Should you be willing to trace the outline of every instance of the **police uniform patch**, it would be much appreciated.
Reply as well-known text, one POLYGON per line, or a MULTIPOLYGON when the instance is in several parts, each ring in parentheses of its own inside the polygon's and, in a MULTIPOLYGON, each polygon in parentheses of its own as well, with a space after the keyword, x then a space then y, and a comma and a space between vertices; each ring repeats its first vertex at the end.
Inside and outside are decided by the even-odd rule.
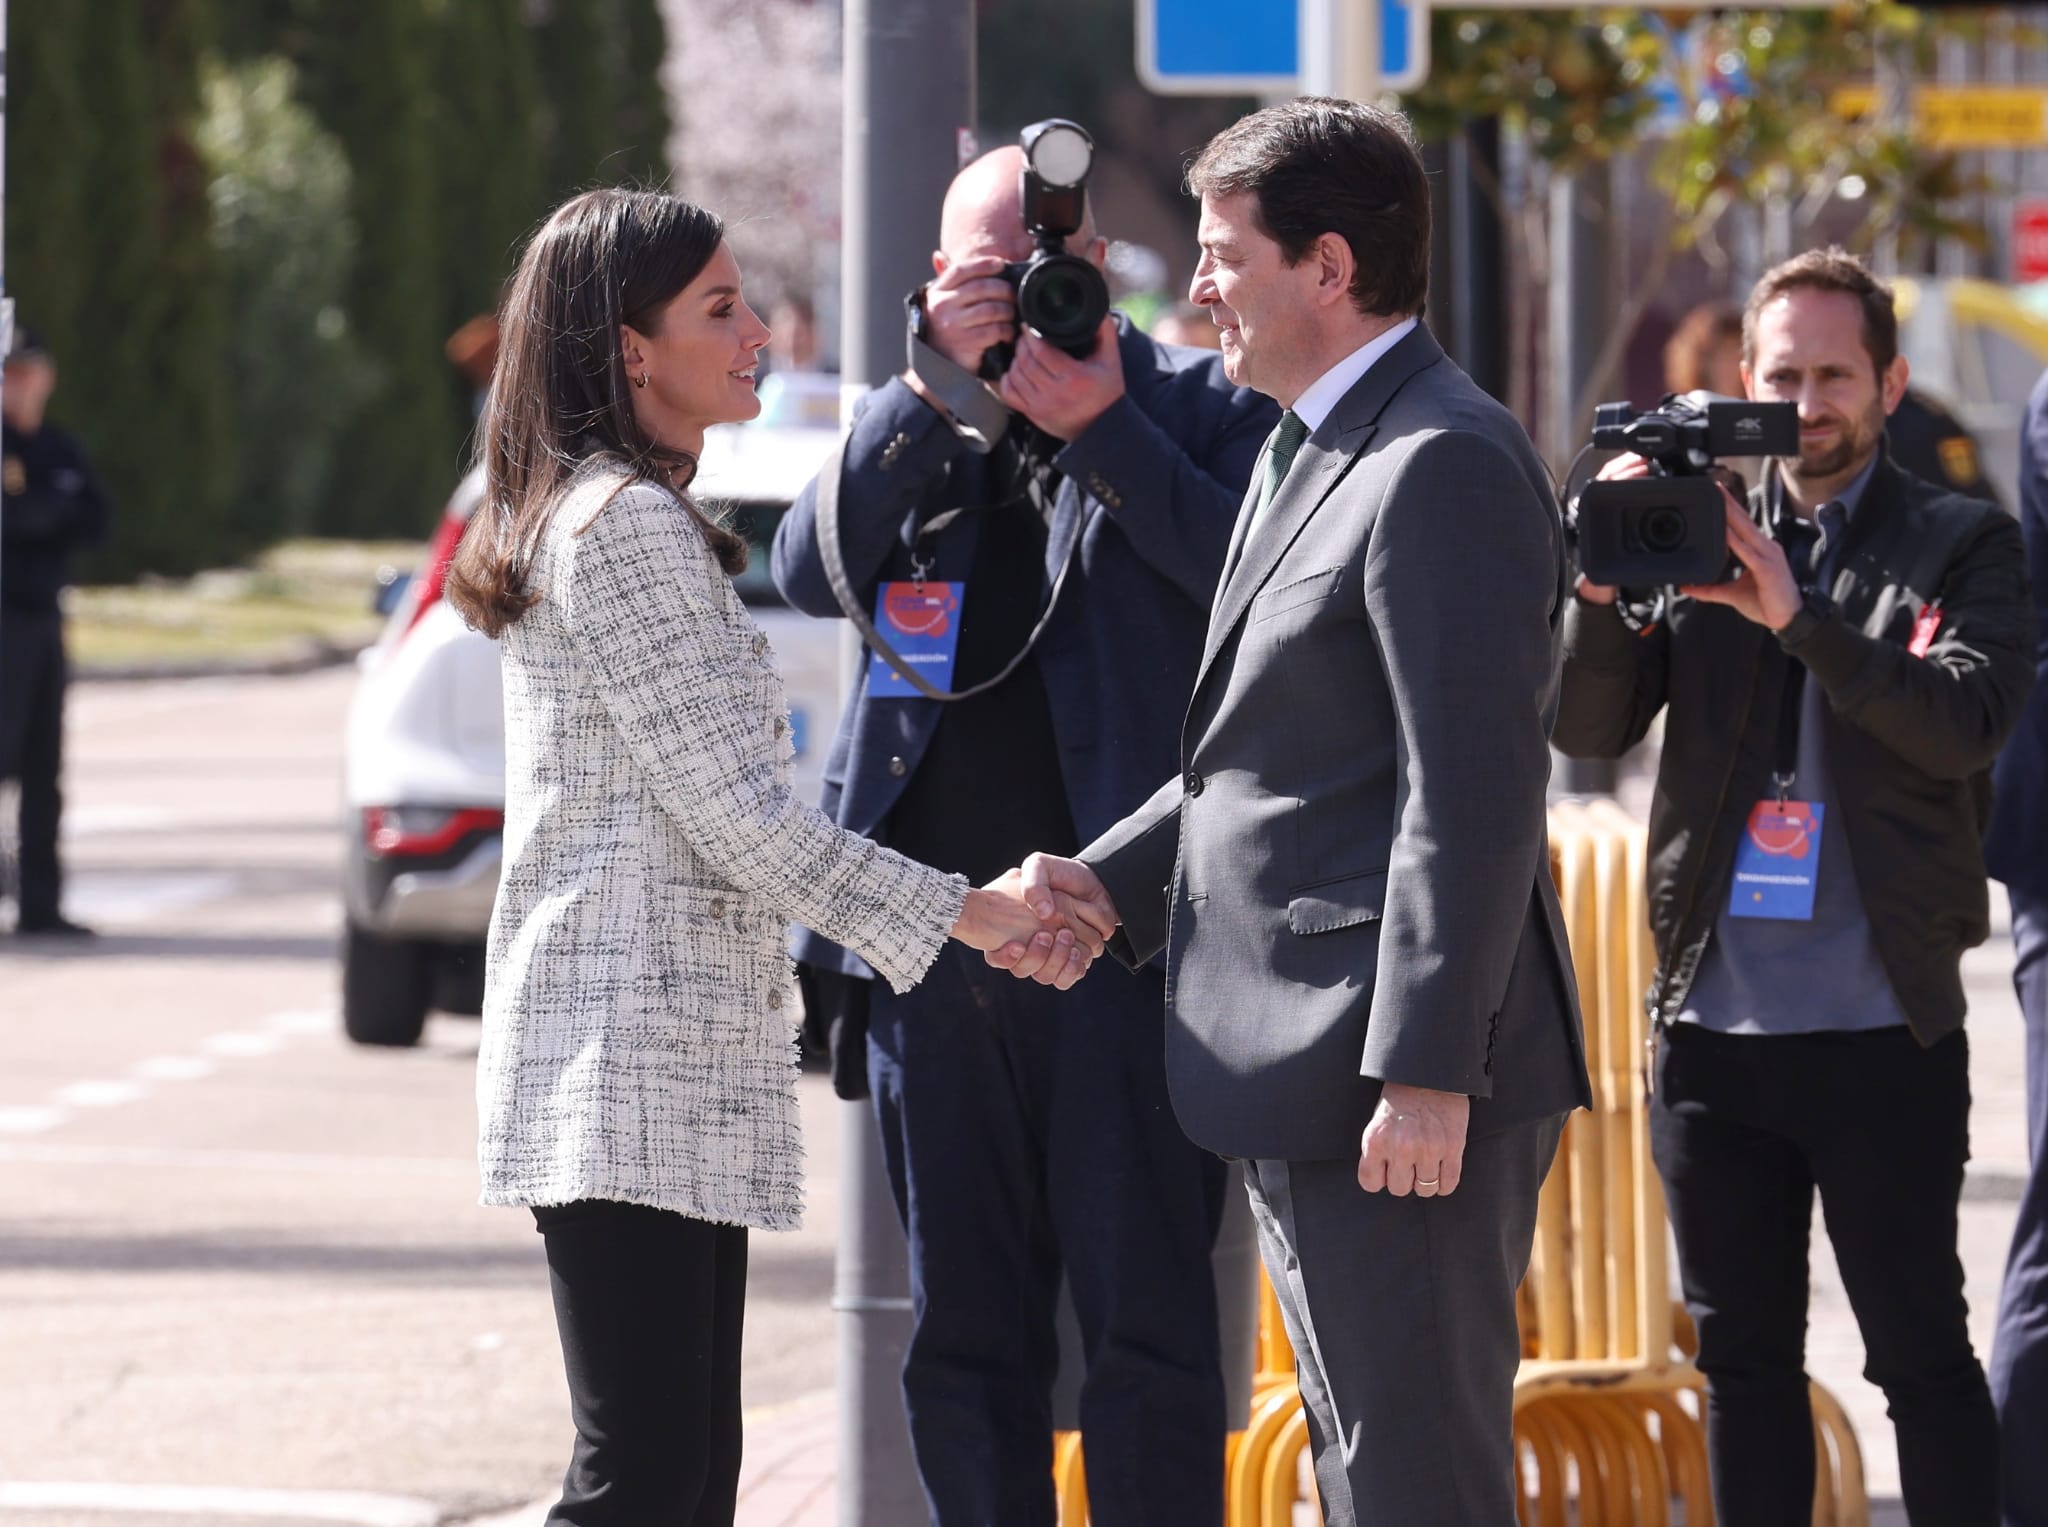
POLYGON ((4 463, 0 463, 0 486, 7 494, 20 495, 27 489, 27 477, 25 465, 21 458, 11 454, 4 457, 4 463))
POLYGON ((1975 485, 1980 476, 1976 443, 1968 435, 1956 435, 1939 440, 1936 444, 1937 453, 1944 472, 1952 484, 1959 486, 1975 485))

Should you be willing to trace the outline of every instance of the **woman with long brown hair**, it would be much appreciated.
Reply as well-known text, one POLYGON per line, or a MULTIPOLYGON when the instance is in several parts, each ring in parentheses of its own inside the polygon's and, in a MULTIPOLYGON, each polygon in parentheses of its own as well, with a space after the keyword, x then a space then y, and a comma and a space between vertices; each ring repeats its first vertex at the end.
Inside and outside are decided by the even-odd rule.
POLYGON ((980 949, 1054 939, 1071 985, 1114 925, 1097 909, 1081 933, 1046 928, 1005 888, 976 889, 836 827, 792 793, 787 705, 772 656, 729 581, 746 561, 746 540, 692 501, 687 490, 708 426, 755 416, 755 363, 770 334, 743 299, 739 269, 716 216, 666 194, 602 189, 564 203, 528 244, 505 301, 499 358, 480 429, 488 491, 450 571, 450 596, 472 624, 502 639, 507 741, 505 865, 490 935, 478 1088, 484 1203, 529 1206, 545 1240, 578 1440, 551 1524, 730 1524, 740 1459, 740 1343, 748 1228, 792 1228, 801 1214, 802 1162, 795 1094, 795 1008, 784 947, 794 920, 855 948, 898 989, 917 982, 949 935, 980 949))

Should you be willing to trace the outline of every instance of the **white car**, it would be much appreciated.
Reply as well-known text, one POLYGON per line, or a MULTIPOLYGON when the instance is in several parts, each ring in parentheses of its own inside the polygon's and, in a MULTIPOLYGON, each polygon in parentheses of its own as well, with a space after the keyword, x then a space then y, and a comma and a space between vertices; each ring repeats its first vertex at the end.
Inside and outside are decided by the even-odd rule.
MULTIPOLYGON (((344 1029, 358 1043, 401 1046, 417 1043, 430 1010, 479 1013, 483 988, 483 946, 500 872, 504 798, 504 728, 497 642, 468 628, 444 597, 444 573, 464 527, 481 500, 481 474, 471 473, 450 499, 422 570, 405 587, 379 640, 360 660, 361 676, 347 722, 345 781, 347 859, 342 981, 344 1029)), ((798 789, 812 803, 818 799, 823 758, 836 728, 840 702, 840 626, 801 615, 784 606, 768 572, 768 547, 781 516, 838 442, 837 430, 810 424, 772 424, 777 410, 765 409, 762 420, 710 430, 694 491, 701 502, 726 505, 748 532, 755 553, 737 587, 778 654, 790 700, 798 789)))

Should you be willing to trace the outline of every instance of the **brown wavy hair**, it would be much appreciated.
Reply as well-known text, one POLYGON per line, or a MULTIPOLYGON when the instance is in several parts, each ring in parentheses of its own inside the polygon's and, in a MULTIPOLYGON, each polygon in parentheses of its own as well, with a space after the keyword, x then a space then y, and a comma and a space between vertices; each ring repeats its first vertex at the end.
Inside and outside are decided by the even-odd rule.
POLYGON ((447 575, 448 598, 469 625, 498 637, 541 597, 530 578, 537 548, 568 487, 583 473, 611 468, 621 484, 650 480, 675 491, 728 575, 745 568, 746 538, 700 509, 686 494, 697 459, 650 437, 637 422, 621 351, 621 325, 656 335, 664 307, 705 269, 723 241, 723 224, 715 214, 663 192, 603 188, 580 194, 558 207, 525 247, 500 314, 499 351, 479 429, 477 451, 486 475, 485 498, 464 534, 447 575))

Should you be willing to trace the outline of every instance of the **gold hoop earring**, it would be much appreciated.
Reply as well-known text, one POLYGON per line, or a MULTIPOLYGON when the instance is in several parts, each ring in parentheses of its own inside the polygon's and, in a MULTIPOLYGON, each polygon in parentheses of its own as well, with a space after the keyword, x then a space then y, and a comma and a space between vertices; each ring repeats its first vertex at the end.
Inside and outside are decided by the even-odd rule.
POLYGON ((640 389, 644 389, 650 384, 650 374, 645 369, 634 381, 634 385, 640 389))

